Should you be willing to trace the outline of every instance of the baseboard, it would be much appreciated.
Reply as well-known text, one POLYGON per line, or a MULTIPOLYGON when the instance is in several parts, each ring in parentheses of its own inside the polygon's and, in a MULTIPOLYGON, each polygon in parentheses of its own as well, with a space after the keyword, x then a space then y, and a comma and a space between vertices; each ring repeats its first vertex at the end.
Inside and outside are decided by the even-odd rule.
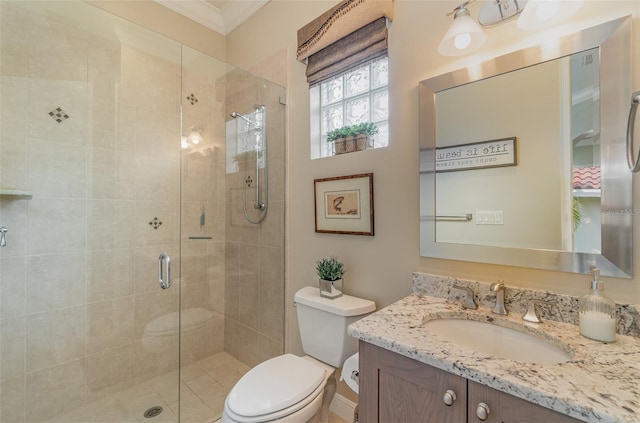
POLYGON ((353 421, 354 413, 356 405, 355 403, 340 394, 336 393, 330 405, 330 411, 342 419, 350 423, 354 422, 353 421))

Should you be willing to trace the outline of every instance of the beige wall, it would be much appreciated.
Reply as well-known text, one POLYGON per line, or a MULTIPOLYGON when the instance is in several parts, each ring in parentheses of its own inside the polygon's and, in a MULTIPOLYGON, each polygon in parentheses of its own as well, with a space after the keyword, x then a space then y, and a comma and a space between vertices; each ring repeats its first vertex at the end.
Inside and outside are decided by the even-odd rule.
POLYGON ((85 1, 123 18, 149 29, 162 34, 215 58, 225 61, 225 37, 157 3, 150 0, 111 0, 107 1, 93 0, 85 0, 85 1))
MULTIPOLYGON (((0 7, 0 88, 1 92, 0 187, 12 187, 33 192, 32 199, 0 198, 0 221, 11 230, 11 239, 0 252, 0 421, 41 421, 98 400, 224 349, 222 308, 214 291, 225 275, 213 271, 221 254, 224 260, 224 220, 215 221, 215 209, 224 210, 224 184, 214 184, 224 172, 224 152, 217 162, 211 152, 224 146, 224 138, 213 134, 212 128, 224 128, 220 102, 214 94, 221 90, 212 75, 226 72, 226 65, 192 50, 182 50, 178 43, 123 22, 82 2, 1 2, 0 7), (197 154, 184 153, 182 192, 180 154, 177 142, 182 123, 206 128, 197 154), (182 279, 164 291, 157 285, 157 256, 163 250, 175 259, 181 251, 183 260, 173 261, 175 274, 182 279), (152 336, 151 330, 169 330, 180 325, 177 312, 181 305, 191 319, 212 313, 205 325, 179 336, 152 336), (199 212, 202 204, 210 214, 206 228, 215 240, 203 249, 204 241, 180 240, 181 209, 185 236, 199 233, 199 212), (49 111, 59 106, 71 117, 59 123, 49 117, 49 111), (200 99, 193 105, 180 97, 180 86, 200 99), (186 264, 181 274, 178 264, 186 264)), ((166 402, 177 402, 177 390, 168 388, 166 402)))
MULTIPOLYGON (((564 193, 569 200, 569 157, 563 156, 562 137, 560 98, 569 96, 570 87, 562 85, 561 62, 557 60, 438 93, 436 118, 437 146, 442 147, 507 138, 516 136, 517 166, 442 172, 436 174, 436 216, 472 213, 474 218, 470 222, 450 221, 437 221, 436 241, 512 247, 563 250, 561 203, 564 193), (503 223, 499 225, 479 225, 476 212, 485 211, 503 211, 503 223), (522 202, 521 195, 531 195, 538 199, 534 202, 522 202), (529 83, 523 84, 524 77, 529 83)), ((432 197, 431 185, 424 185, 422 192, 432 197)), ((423 220, 421 224, 432 225, 432 221, 423 220)), ((427 174, 421 173, 421 179, 429 178, 427 174)))
MULTIPOLYGON (((411 272, 420 271, 490 281, 503 278, 508 285, 529 287, 567 293, 583 293, 587 286, 589 277, 566 273, 424 258, 419 257, 418 234, 418 81, 535 43, 556 39, 556 35, 529 33, 518 30, 513 21, 487 31, 488 42, 478 54, 458 58, 446 58, 436 54, 438 41, 451 21, 445 15, 454 5, 449 1, 395 1, 393 23, 390 29, 390 147, 319 160, 310 160, 309 135, 309 93, 304 74, 304 65, 295 60, 296 30, 338 2, 272 0, 255 15, 227 36, 227 61, 240 67, 249 68, 278 51, 288 48, 288 122, 287 291, 286 306, 288 314, 294 312, 292 297, 296 290, 307 285, 315 285, 314 263, 318 258, 332 254, 338 255, 348 267, 345 292, 375 300, 380 308, 411 292, 411 272), (352 174, 374 171, 376 236, 372 237, 320 234, 314 233, 313 178, 352 174)), ((627 14, 634 13, 634 44, 640 46, 640 5, 631 1, 588 1, 578 14, 560 30, 567 33, 627 14)), ((636 277, 632 280, 605 279, 608 293, 620 302, 640 302, 640 249, 635 249, 636 277)), ((288 351, 301 352, 296 318, 289 318, 288 351)), ((634 88, 640 90, 640 67, 635 57, 634 88)), ((636 232, 634 242, 640 246, 640 232, 636 232)), ((640 200, 640 187, 636 184, 635 196, 640 200)), ((477 13, 477 7, 472 6, 473 14, 477 13)))

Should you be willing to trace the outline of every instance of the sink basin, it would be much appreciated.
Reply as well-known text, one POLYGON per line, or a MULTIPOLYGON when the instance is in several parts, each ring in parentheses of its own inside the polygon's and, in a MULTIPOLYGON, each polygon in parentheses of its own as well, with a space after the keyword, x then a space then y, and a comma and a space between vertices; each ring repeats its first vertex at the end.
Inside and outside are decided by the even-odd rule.
POLYGON ((461 347, 488 355, 516 361, 543 364, 555 364, 570 361, 572 356, 561 348, 533 335, 513 329, 486 322, 458 319, 446 318, 430 320, 424 323, 422 327, 432 333, 436 334, 461 347))

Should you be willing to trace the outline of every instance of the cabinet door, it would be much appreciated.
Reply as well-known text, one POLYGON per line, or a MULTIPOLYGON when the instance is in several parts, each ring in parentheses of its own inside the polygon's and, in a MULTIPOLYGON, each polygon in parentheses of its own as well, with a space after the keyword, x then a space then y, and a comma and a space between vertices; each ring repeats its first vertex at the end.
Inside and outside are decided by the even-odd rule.
POLYGON ((510 395, 468 380, 468 386, 469 408, 468 412, 469 418, 469 423, 571 423, 580 421, 570 417, 510 395), (478 406, 481 402, 488 406, 489 410, 488 416, 485 420, 481 420, 476 414, 478 406))
POLYGON ((361 341, 359 349, 359 371, 360 375, 359 390, 359 418, 363 423, 466 423, 467 404, 466 395, 466 379, 435 368, 417 361, 361 341), (449 407, 442 398, 448 390, 455 393, 456 398, 449 407))

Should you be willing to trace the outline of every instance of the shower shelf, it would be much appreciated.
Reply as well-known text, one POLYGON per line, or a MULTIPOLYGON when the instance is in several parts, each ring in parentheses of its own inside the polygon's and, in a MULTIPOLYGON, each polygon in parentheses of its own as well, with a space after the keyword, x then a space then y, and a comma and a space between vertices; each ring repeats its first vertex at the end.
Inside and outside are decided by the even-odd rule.
POLYGON ((22 190, 14 189, 0 188, 0 197, 12 197, 20 199, 31 199, 33 195, 31 191, 22 190))
POLYGON ((188 239, 197 240, 209 240, 213 238, 210 236, 189 236, 188 239))

